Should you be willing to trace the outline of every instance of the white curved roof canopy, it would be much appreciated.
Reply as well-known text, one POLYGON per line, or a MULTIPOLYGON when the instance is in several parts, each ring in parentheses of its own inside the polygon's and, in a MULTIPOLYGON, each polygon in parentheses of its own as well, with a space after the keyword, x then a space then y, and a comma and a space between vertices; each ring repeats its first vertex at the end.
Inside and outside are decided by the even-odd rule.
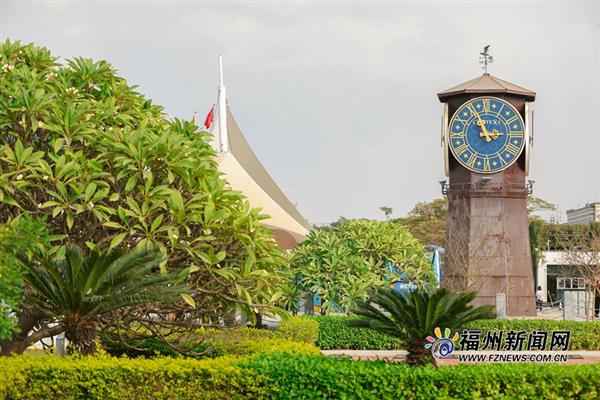
MULTIPOLYGON (((213 137, 211 144, 218 154, 218 167, 231 187, 245 195, 253 207, 261 208, 263 213, 270 217, 261 222, 274 229, 279 243, 282 244, 277 235, 277 231, 283 231, 292 235, 296 243, 304 239, 311 227, 308 222, 284 194, 265 169, 256 156, 245 139, 228 106, 225 106, 226 112, 226 119, 219 115, 221 107, 217 107, 212 131, 213 137), (219 121, 226 123, 226 129, 220 129, 219 121)), ((290 246, 281 245, 288 249, 290 246)))

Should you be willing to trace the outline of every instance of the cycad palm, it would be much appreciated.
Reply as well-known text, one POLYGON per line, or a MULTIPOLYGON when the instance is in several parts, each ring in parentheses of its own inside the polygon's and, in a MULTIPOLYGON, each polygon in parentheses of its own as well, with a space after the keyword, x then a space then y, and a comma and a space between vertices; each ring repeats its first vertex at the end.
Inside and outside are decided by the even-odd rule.
POLYGON ((406 340, 408 353, 407 362, 412 365, 426 363, 431 361, 430 351, 424 348, 426 336, 430 336, 436 327, 447 328, 453 331, 464 328, 467 323, 481 319, 493 318, 492 306, 475 307, 469 304, 476 296, 476 292, 464 293, 454 293, 444 289, 419 289, 408 292, 399 292, 389 288, 381 288, 370 297, 368 302, 360 303, 354 312, 362 318, 355 325, 370 327, 375 330, 406 340))
POLYGON ((183 277, 153 272, 163 258, 158 252, 147 250, 137 250, 126 252, 116 250, 106 253, 94 253, 87 259, 77 246, 67 247, 64 259, 44 258, 33 262, 23 259, 22 263, 26 273, 24 279, 27 285, 28 301, 43 310, 63 328, 67 339, 71 341, 77 351, 83 354, 94 352, 98 325, 102 318, 110 318, 111 314, 122 308, 174 301, 185 289, 180 283, 183 277))

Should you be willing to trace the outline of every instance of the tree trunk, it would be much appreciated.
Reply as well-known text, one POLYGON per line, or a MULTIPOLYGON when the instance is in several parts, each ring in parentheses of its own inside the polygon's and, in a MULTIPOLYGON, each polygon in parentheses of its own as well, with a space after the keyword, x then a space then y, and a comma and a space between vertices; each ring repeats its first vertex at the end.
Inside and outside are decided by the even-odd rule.
POLYGON ((307 293, 304 307, 305 309, 305 315, 314 315, 314 307, 313 294, 311 293, 307 293))
POLYGON ((41 322, 45 315, 40 310, 23 307, 21 311, 17 315, 17 326, 19 329, 19 333, 13 335, 10 339, 0 340, 0 348, 1 346, 0 355, 6 355, 14 353, 21 354, 33 343, 28 338, 29 332, 41 322))
POLYGON ((431 354, 431 350, 424 347, 424 343, 421 341, 416 342, 411 342, 407 343, 407 348, 408 354, 406 360, 407 364, 412 366, 428 364, 435 362, 431 354))
POLYGON ((256 313, 256 312, 254 313, 256 321, 255 326, 256 329, 262 329, 264 328, 262 314, 260 313, 256 313))

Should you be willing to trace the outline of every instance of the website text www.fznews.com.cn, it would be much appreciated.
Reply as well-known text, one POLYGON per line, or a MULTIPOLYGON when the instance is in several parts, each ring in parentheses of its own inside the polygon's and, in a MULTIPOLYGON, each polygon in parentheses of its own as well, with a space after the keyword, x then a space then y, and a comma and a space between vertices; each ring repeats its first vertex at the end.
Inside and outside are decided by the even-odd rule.
POLYGON ((460 362, 478 362, 530 362, 536 363, 553 362, 567 362, 568 358, 568 354, 562 353, 514 353, 502 352, 498 353, 492 352, 459 352, 454 353, 460 362))

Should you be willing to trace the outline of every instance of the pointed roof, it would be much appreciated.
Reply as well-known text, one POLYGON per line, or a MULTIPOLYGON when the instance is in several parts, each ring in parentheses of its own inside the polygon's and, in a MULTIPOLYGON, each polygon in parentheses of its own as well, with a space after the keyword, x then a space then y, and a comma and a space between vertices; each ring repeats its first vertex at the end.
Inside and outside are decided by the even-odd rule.
POLYGON ((529 90, 498 78, 487 73, 486 73, 481 76, 444 91, 438 93, 438 97, 441 102, 445 102, 451 96, 462 94, 486 94, 501 93, 518 95, 524 97, 529 101, 534 101, 536 93, 529 90))
MULTIPOLYGON (((224 152, 220 151, 220 136, 219 125, 215 124, 212 131, 213 137, 211 144, 218 153, 217 161, 221 172, 232 188, 241 192, 247 197, 251 205, 262 209, 269 217, 262 222, 274 229, 289 232, 299 242, 303 240, 311 228, 310 224, 281 190, 259 160, 248 143, 228 107, 226 111, 227 134, 229 146, 229 151, 224 152)), ((217 113, 221 112, 217 108, 217 113)))

